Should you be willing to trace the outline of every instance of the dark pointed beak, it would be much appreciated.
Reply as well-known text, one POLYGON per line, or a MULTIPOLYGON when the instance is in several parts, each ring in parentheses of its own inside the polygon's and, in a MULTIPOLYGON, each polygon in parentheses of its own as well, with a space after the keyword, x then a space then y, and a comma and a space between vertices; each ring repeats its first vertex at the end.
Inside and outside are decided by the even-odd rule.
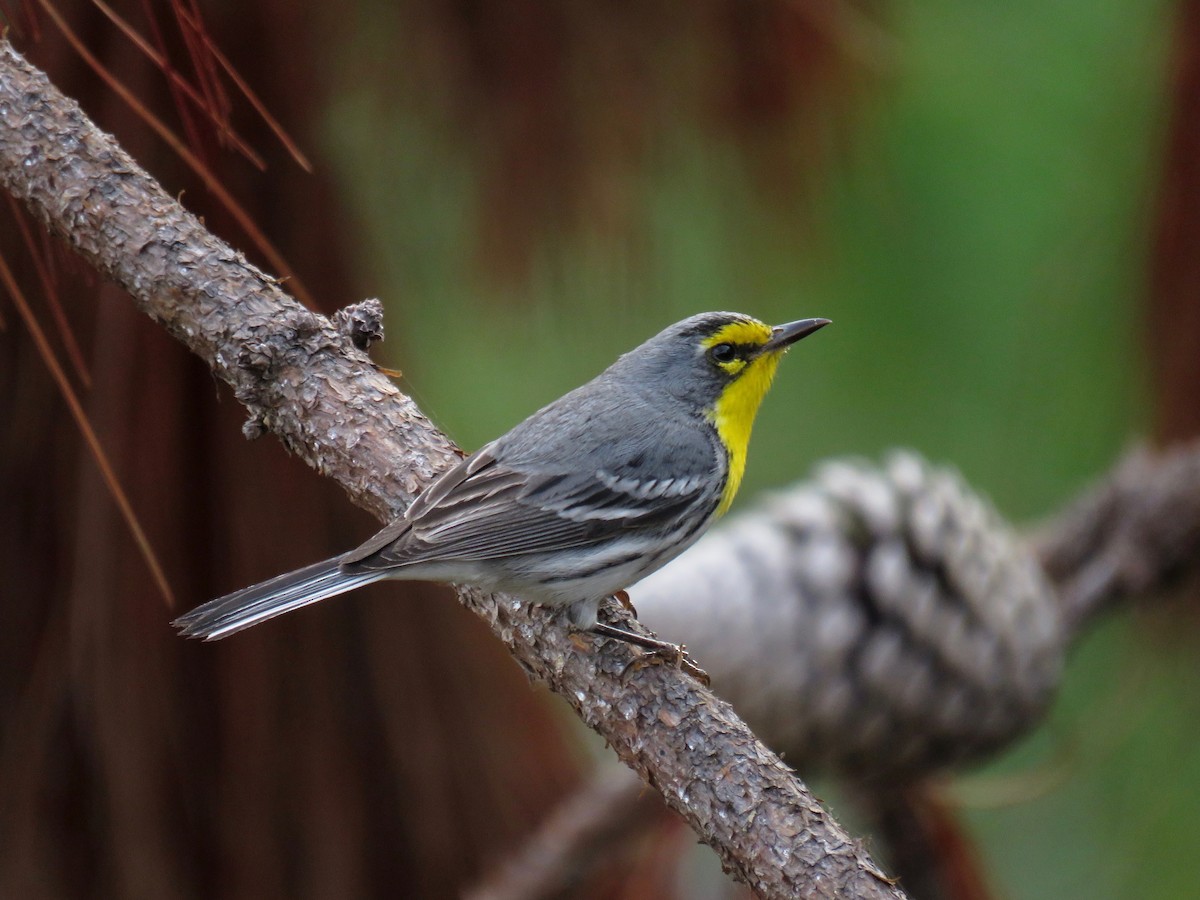
POLYGON ((797 341, 811 334, 829 324, 831 320, 823 318, 809 318, 777 326, 772 329, 772 336, 762 348, 762 352, 773 352, 785 349, 797 341))

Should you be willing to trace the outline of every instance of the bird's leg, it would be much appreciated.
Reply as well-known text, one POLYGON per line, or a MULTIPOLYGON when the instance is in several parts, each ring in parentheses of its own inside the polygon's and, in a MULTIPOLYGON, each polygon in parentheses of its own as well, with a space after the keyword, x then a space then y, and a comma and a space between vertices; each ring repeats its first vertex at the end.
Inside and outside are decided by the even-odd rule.
POLYGON ((605 623, 596 622, 588 630, 595 634, 620 640, 644 648, 656 657, 664 659, 691 675, 707 687, 711 683, 708 674, 691 659, 684 645, 678 645, 648 637, 605 623))

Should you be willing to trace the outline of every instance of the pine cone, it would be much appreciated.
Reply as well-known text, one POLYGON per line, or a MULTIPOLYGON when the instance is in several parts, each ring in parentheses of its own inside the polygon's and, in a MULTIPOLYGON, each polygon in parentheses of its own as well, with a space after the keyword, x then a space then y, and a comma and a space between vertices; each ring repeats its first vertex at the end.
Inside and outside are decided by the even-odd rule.
POLYGON ((630 591, 643 619, 668 640, 682 640, 713 677, 714 688, 731 702, 761 736, 806 775, 818 767, 861 780, 913 778, 987 755, 1030 729, 1045 711, 1059 682, 1066 639, 1057 598, 1027 546, 989 504, 968 488, 955 471, 930 465, 912 452, 895 452, 881 468, 864 461, 834 461, 818 468, 814 480, 782 493, 711 535, 678 560, 630 591))

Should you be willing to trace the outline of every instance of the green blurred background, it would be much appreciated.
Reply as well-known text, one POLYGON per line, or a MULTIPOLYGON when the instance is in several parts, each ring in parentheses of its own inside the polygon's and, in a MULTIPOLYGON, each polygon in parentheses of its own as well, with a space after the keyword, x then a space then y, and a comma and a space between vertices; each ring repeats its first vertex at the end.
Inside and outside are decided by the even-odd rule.
MULTIPOLYGON (((640 164, 620 173, 620 196, 634 198, 620 234, 588 225, 537 240, 521 278, 496 277, 478 251, 488 147, 474 146, 439 108, 438 86, 415 78, 386 86, 361 74, 394 48, 392 27, 358 35, 335 92, 326 137, 340 167, 340 183, 368 228, 360 260, 390 309, 387 357, 421 404, 458 442, 471 449, 602 368, 617 355, 673 320, 705 309, 737 309, 774 321, 821 314, 836 324, 791 355, 759 420, 741 504, 762 490, 803 476, 814 461, 833 454, 875 454, 901 444, 957 466, 1013 520, 1027 523, 1050 513, 1106 468, 1148 425, 1142 322, 1151 223, 1164 134, 1173 6, 1158 2, 902 2, 850 23, 864 80, 851 100, 802 117, 792 137, 815 145, 802 184, 776 191, 745 147, 684 115, 663 115, 650 124, 640 164)), ((1195 892, 1195 865, 1187 852, 1200 830, 1196 681, 1190 647, 1170 648, 1121 617, 1077 647, 1049 728, 957 791, 1003 897, 1177 897, 1195 892)))

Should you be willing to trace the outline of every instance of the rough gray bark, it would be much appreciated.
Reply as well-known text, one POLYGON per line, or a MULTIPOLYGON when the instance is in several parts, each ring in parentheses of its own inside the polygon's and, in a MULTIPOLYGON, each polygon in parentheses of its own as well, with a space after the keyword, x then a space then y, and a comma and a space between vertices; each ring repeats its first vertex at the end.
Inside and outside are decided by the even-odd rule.
MULTIPOLYGON (((276 281, 247 263, 243 256, 210 234, 41 74, 0 39, 0 183, 54 233, 64 238, 84 259, 128 290, 137 306, 202 358, 250 410, 249 432, 269 428, 298 456, 344 486, 353 501, 385 520, 398 514, 429 479, 456 458, 457 450, 372 364, 347 335, 285 294, 276 281)), ((520 664, 562 696, 716 851, 733 875, 764 897, 901 897, 860 845, 833 821, 780 759, 757 740, 728 705, 679 671, 663 665, 640 666, 638 651, 617 642, 592 642, 581 652, 554 618, 509 598, 464 589, 459 598, 489 623, 520 664)))

